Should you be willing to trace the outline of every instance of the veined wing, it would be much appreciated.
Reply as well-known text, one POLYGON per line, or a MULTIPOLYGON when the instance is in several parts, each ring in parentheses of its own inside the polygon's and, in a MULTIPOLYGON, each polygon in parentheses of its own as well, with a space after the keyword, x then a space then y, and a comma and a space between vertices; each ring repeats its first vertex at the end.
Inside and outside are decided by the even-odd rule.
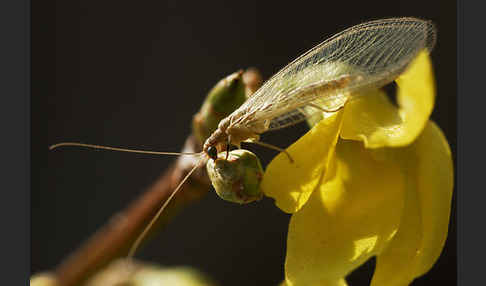
POLYGON ((431 22, 413 18, 393 18, 368 22, 347 29, 337 34, 313 48, 289 64, 272 77, 241 106, 234 113, 233 123, 242 124, 249 128, 263 124, 271 130, 294 124, 320 110, 315 106, 322 106, 326 109, 331 109, 345 102, 352 92, 365 88, 374 87, 378 88, 394 80, 407 66, 419 52, 424 49, 431 50, 435 44, 436 30, 431 22))

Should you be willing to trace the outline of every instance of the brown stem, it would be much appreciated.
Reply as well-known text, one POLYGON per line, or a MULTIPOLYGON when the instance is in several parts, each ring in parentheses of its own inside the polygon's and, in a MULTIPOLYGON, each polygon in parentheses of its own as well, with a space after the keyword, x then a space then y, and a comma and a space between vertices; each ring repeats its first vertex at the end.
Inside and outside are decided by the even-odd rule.
MULTIPOLYGON (((146 190, 142 196, 132 203, 123 211, 113 216, 104 227, 100 229, 78 249, 68 256, 55 270, 57 285, 70 286, 80 284, 114 259, 126 255, 129 248, 146 225, 188 172, 197 162, 198 158, 190 156, 181 156, 153 185, 146 190)), ((172 216, 180 209, 187 204, 200 199, 209 190, 210 184, 205 168, 199 168, 188 180, 157 222, 155 229, 167 223, 172 216)), ((200 150, 200 146, 191 135, 186 141, 183 152, 196 152, 200 150)))
MULTIPOLYGON (((199 157, 181 156, 164 174, 135 201, 128 206, 125 210, 113 216, 107 224, 100 229, 78 249, 68 256, 54 271, 56 285, 65 286, 80 285, 99 270, 115 259, 126 256, 130 247, 152 218, 188 172, 197 164, 199 157)), ((191 176, 158 220, 149 234, 169 221, 171 217, 188 204, 200 199, 210 189, 210 181, 204 167, 197 169, 191 176)), ((262 83, 261 74, 255 69, 249 69, 242 74, 247 98, 257 90, 262 83)), ((208 121, 220 120, 234 110, 227 110, 227 114, 204 113, 204 105, 194 119, 194 130, 200 133, 208 121)), ((202 143, 191 134, 186 141, 183 152, 200 152, 202 143)), ((216 96, 209 94, 206 100, 213 105, 223 105, 221 101, 214 102, 216 96)), ((234 79, 234 75, 229 75, 226 80, 234 79)), ((238 100, 237 94, 233 94, 234 100, 238 100)), ((207 130, 208 136, 215 130, 207 130)), ((216 93, 223 92, 219 89, 216 93)), ((228 89, 228 86, 222 87, 228 89)))

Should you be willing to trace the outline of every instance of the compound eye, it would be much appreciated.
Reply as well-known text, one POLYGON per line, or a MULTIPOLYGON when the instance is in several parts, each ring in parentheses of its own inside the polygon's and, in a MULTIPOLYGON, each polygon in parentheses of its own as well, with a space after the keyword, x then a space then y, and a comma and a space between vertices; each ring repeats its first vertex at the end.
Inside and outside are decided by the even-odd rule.
POLYGON ((212 146, 208 148, 207 153, 208 155, 211 159, 216 160, 217 158, 217 149, 213 146, 212 146))

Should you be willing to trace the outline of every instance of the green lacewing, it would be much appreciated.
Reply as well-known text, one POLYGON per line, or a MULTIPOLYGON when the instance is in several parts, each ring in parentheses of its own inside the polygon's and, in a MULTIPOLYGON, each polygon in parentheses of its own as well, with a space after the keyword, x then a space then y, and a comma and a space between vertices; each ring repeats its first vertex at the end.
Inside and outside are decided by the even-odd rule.
POLYGON ((366 22, 347 29, 329 38, 308 51, 287 65, 268 80, 238 108, 220 122, 217 128, 203 145, 203 151, 199 153, 183 153, 136 150, 88 144, 66 142, 51 146, 50 150, 62 146, 77 146, 118 151, 152 154, 171 155, 194 155, 202 157, 199 161, 180 183, 136 240, 127 257, 132 257, 143 238, 174 196, 194 170, 209 159, 217 160, 218 153, 231 145, 240 147, 241 142, 250 142, 281 151, 285 150, 269 144, 259 142, 259 135, 265 132, 287 127, 324 112, 334 112, 340 109, 350 100, 357 96, 359 91, 371 88, 379 88, 391 82, 403 72, 420 51, 425 49, 430 52, 434 47, 436 39, 436 29, 432 22, 415 18, 406 18, 384 19, 366 22))

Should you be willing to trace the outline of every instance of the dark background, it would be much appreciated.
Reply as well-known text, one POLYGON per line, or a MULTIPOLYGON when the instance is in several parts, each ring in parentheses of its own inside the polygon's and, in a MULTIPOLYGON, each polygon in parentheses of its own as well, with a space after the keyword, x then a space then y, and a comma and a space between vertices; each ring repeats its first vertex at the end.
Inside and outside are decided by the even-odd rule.
MULTIPOLYGON (((241 68, 257 67, 266 79, 296 57, 336 32, 367 20, 400 16, 413 16, 433 20, 438 26, 438 43, 432 55, 436 72, 438 97, 432 117, 444 131, 455 155, 456 139, 456 3, 423 1, 300 1, 268 3, 264 1, 216 2, 163 1, 123 3, 122 2, 80 1, 37 1, 32 4, 32 120, 31 273, 53 268, 64 257, 151 184, 174 158, 72 149, 49 153, 46 146, 62 141, 71 141, 154 150, 178 151, 189 133, 192 116, 198 109, 207 91, 221 78, 241 68)), ((283 277, 286 235, 289 216, 278 210, 270 199, 245 206, 234 205, 223 201, 212 192, 176 217, 172 223, 137 254, 138 258, 166 265, 191 265, 205 272, 225 285, 276 285, 283 277)), ((454 202, 448 241, 440 259, 426 276, 417 280, 414 285, 456 285, 456 235, 454 202)), ((285 147, 303 133, 302 126, 267 136, 267 141, 285 147)), ((372 263, 352 275, 352 285, 368 285, 372 263)), ((256 149, 265 163, 276 153, 256 149)))

